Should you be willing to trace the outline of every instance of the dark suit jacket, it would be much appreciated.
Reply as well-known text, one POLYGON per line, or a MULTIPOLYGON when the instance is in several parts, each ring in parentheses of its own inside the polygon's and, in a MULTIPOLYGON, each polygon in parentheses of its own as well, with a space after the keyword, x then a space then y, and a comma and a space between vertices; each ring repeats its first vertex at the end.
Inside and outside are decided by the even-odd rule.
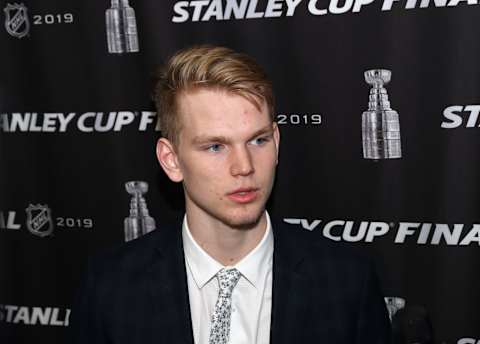
MULTIPOLYGON (((372 265, 328 241, 318 238, 312 233, 274 222, 273 294, 271 328, 271 344, 384 344, 390 342, 390 326, 385 306, 372 265)), ((91 261, 73 309, 70 321, 70 344, 154 344, 193 343, 185 264, 181 236, 181 225, 174 228, 163 227, 91 261)))

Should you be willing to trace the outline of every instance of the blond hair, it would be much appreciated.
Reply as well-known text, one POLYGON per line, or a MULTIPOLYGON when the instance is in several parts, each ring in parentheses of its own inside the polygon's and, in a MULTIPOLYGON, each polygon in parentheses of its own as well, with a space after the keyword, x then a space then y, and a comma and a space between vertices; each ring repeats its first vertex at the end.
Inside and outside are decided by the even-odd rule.
POLYGON ((236 52, 228 48, 203 45, 181 50, 171 57, 167 63, 160 69, 155 78, 155 84, 153 96, 160 122, 162 135, 173 143, 178 144, 182 124, 178 112, 177 96, 183 92, 199 88, 216 88, 238 94, 248 100, 260 110, 264 101, 266 103, 271 120, 274 121, 274 97, 271 83, 262 68, 248 55, 236 52))

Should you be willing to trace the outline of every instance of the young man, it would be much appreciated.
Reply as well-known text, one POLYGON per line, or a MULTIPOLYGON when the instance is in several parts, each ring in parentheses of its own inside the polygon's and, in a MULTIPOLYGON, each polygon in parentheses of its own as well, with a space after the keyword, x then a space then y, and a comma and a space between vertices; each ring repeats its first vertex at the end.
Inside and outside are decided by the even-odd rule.
POLYGON ((272 189, 278 157, 280 136, 278 127, 274 120, 274 103, 271 85, 261 68, 249 57, 221 47, 200 46, 180 51, 171 58, 159 76, 155 91, 155 97, 163 135, 157 143, 157 154, 160 165, 171 180, 182 183, 185 196, 186 213, 182 224, 169 228, 162 228, 98 258, 91 264, 72 314, 72 343, 123 343, 268 344, 289 343, 384 344, 390 341, 389 322, 382 296, 371 265, 329 243, 314 238, 312 234, 271 222, 265 206, 272 189))

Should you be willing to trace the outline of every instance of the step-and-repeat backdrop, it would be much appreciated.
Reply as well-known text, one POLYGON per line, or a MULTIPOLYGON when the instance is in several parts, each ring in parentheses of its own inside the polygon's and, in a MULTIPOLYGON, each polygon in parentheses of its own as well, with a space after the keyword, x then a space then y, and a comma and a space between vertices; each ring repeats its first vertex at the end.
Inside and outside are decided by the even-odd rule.
POLYGON ((182 188, 169 182, 155 160, 154 147, 160 131, 151 97, 152 77, 157 67, 178 49, 196 44, 224 45, 252 55, 266 70, 273 82, 277 100, 276 112, 282 138, 276 186, 269 207, 272 216, 291 225, 291 230, 305 230, 374 257, 397 343, 480 344, 480 198, 480 154, 480 40, 477 33, 480 14, 478 0, 208 0, 184 1, 133 0, 24 0, 20 2, 1 1, 0 54, 0 343, 63 343, 69 320, 71 304, 86 258, 94 252, 130 240, 183 215, 182 188))

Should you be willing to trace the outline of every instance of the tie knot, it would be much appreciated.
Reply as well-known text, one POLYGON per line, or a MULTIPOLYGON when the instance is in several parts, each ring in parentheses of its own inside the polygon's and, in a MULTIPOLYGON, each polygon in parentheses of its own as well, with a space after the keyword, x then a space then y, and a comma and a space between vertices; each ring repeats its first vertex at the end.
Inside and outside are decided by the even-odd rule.
POLYGON ((219 282, 220 296, 226 297, 230 297, 234 288, 236 285, 241 275, 241 274, 238 270, 234 268, 230 269, 226 269, 224 268, 217 273, 217 277, 219 282))

